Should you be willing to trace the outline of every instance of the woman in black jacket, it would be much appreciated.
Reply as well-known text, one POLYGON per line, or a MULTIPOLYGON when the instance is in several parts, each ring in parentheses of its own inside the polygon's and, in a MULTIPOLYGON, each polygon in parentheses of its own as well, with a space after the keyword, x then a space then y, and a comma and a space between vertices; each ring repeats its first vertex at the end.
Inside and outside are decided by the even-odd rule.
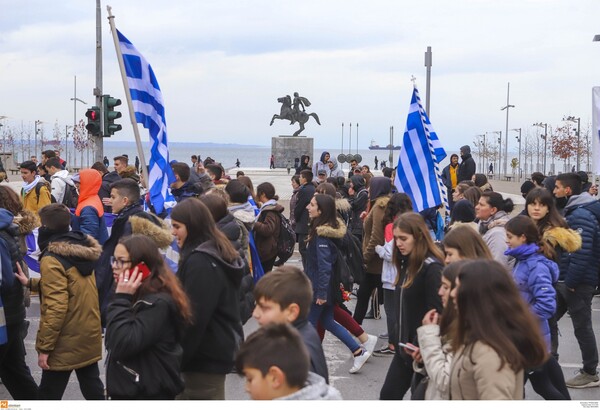
MULTIPOLYGON (((426 313, 435 308, 439 314, 442 310, 442 303, 438 292, 441 282, 442 262, 444 258, 443 253, 434 243, 427 227, 421 215, 413 212, 409 212, 399 216, 394 223, 393 230, 395 245, 393 258, 398 274, 394 296, 395 300, 397 324, 390 339, 406 344, 417 343, 417 329, 426 313)), ((401 400, 410 387, 413 376, 412 358, 404 349, 397 346, 396 352, 388 370, 385 381, 380 393, 380 400, 401 400)))
POLYGON ((189 198, 177 205, 171 213, 172 225, 172 232, 180 249, 180 259, 177 274, 191 302, 194 319, 193 324, 187 330, 182 343, 183 347, 182 375, 185 383, 185 390, 178 398, 198 400, 224 399, 225 376, 233 369, 235 352, 243 338, 243 328, 240 320, 239 301, 239 290, 244 271, 244 262, 227 237, 218 229, 208 208, 197 198, 189 198))
POLYGON ((191 322, 191 308, 187 297, 177 279, 168 269, 154 240, 142 235, 134 235, 122 239, 116 247, 112 259, 113 273, 117 284, 115 296, 107 310, 107 325, 105 342, 108 352, 106 378, 108 397, 117 400, 122 399, 161 400, 174 399, 183 389, 183 382, 180 376, 180 369, 183 350, 180 343, 185 325, 191 322))

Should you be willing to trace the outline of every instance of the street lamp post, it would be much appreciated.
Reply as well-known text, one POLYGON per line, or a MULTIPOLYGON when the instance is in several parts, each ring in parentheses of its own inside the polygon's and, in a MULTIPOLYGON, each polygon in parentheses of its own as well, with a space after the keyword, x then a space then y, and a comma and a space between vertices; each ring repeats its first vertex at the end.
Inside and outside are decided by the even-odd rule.
POLYGON ((544 127, 544 136, 542 137, 544 140, 544 147, 543 166, 543 174, 546 175, 546 169, 547 149, 547 130, 548 124, 539 122, 534 124, 533 125, 533 126, 542 127, 544 127))
POLYGON ((43 121, 37 120, 35 122, 34 142, 34 155, 38 155, 37 137, 38 133, 38 126, 43 123, 41 122, 43 121))
POLYGON ((573 116, 569 116, 565 118, 563 118, 563 121, 577 122, 577 144, 576 161, 577 171, 581 170, 580 169, 580 117, 576 118, 573 116))
POLYGON ((479 164, 480 162, 480 170, 483 170, 484 166, 484 158, 483 151, 485 144, 485 134, 478 134, 480 135, 476 135, 478 143, 479 149, 479 153, 480 159, 479 164), (481 142, 481 141, 483 137, 483 142, 481 142))
MULTIPOLYGON (((504 174, 507 175, 507 171, 508 151, 508 130, 509 114, 509 110, 510 108, 514 108, 515 106, 510 104, 509 101, 510 83, 508 83, 507 92, 507 105, 501 108, 501 110, 505 110, 506 108, 506 116, 505 139, 505 144, 504 157, 505 155, 504 162, 504 174)), ((500 145, 500 151, 501 149, 501 143, 500 145)))
POLYGON ((500 179, 501 169, 502 145, 502 131, 494 131, 491 133, 497 134, 499 135, 498 140, 499 145, 498 150, 498 170, 497 168, 498 175, 498 179, 500 179))
MULTIPOLYGON (((74 102, 74 119, 73 128, 75 131, 76 125, 77 127, 76 121, 77 123, 77 116, 76 112, 77 102, 84 103, 82 104, 87 105, 87 103, 77 97, 77 85, 76 76, 74 76, 74 97, 69 99, 74 102)), ((65 140, 65 160, 67 164, 69 164, 68 153, 68 133, 66 133, 65 140)))
POLYGON ((517 170, 518 176, 517 176, 519 183, 521 180, 522 175, 521 152, 521 128, 515 128, 517 129, 512 129, 512 131, 518 131, 519 135, 515 137, 517 139, 518 143, 518 166, 517 170))

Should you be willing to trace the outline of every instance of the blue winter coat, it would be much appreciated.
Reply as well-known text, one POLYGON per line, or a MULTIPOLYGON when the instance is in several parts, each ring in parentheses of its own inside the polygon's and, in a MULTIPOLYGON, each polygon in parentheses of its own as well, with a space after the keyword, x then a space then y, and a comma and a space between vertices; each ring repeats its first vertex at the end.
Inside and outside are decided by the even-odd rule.
POLYGON ((540 322, 541 330, 548 347, 550 347, 550 329, 547 321, 554 315, 556 308, 556 294, 553 284, 558 280, 559 274, 558 265, 554 262, 546 258, 543 254, 539 253, 539 246, 533 243, 519 246, 519 247, 507 250, 504 254, 515 257, 516 262, 513 272, 513 277, 521 294, 530 307, 533 313, 536 314, 540 322))
POLYGON ((584 193, 570 197, 568 202, 564 210, 566 220, 570 228, 576 231, 581 235, 582 243, 582 247, 578 251, 570 253, 563 252, 560 261, 560 273, 559 280, 564 281, 567 287, 573 289, 580 285, 587 285, 596 286, 598 282, 598 267, 600 264, 600 227, 596 216, 586 207, 600 207, 600 203, 587 193, 584 193))
POLYGON ((346 227, 338 217, 339 228, 334 228, 328 225, 322 225, 317 228, 317 235, 311 239, 307 246, 307 256, 306 273, 312 283, 313 293, 313 301, 320 299, 326 300, 328 305, 334 303, 332 284, 332 277, 334 265, 337 255, 336 242, 342 239, 346 232, 346 227))

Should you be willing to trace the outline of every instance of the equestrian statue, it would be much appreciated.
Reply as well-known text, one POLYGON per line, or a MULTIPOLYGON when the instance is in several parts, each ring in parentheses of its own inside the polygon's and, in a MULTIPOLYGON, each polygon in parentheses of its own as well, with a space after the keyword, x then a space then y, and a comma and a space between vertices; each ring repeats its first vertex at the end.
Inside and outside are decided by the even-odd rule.
POLYGON ((305 129, 304 124, 308 121, 310 117, 314 118, 317 124, 321 125, 318 115, 315 113, 306 114, 305 107, 309 107, 311 104, 307 98, 299 96, 300 95, 295 91, 293 102, 289 95, 278 98, 277 101, 282 104, 280 114, 274 114, 270 123, 271 127, 276 119, 289 120, 291 125, 297 122, 300 126, 299 130, 294 133, 293 136, 298 136, 305 129))

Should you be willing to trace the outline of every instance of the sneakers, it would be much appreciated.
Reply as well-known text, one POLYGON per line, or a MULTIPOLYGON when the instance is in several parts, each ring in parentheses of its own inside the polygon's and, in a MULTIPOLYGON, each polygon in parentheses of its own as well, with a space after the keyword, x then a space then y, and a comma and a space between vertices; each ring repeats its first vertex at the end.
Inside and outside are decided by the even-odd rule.
POLYGON ((387 333, 383 333, 379 335, 379 338, 383 339, 387 339, 389 338, 389 334, 386 332, 387 333))
POLYGON ((372 335, 368 335, 368 339, 363 345, 364 349, 370 352, 373 352, 376 346, 377 341, 378 339, 376 336, 372 335))
POLYGON ((371 352, 362 348, 362 351, 360 355, 356 356, 354 356, 354 362, 352 367, 349 371, 349 373, 353 374, 358 372, 363 366, 372 354, 371 352))
POLYGON ((600 386, 600 380, 597 374, 592 375, 587 373, 582 369, 580 369, 578 374, 574 377, 567 381, 566 382, 566 386, 570 388, 585 388, 596 387, 600 386))
POLYGON ((380 357, 390 357, 394 355, 395 351, 391 349, 390 349, 388 345, 386 345, 381 348, 377 350, 373 351, 373 356, 380 357))

